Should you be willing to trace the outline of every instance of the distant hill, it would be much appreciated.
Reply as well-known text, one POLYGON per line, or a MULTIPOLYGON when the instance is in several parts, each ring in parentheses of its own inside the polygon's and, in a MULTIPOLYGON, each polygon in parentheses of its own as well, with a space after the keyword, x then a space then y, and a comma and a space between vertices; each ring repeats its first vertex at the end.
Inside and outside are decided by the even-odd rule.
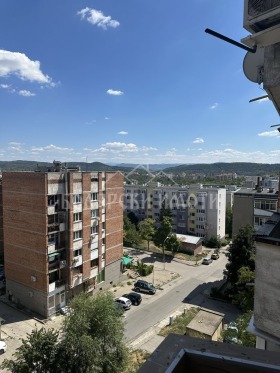
MULTIPOLYGON (((142 168, 142 169, 147 168, 152 171, 158 171, 163 170, 166 168, 175 167, 181 165, 180 163, 176 163, 172 164, 141 164, 142 168)), ((120 167, 130 168, 132 169, 137 168, 141 169, 138 164, 120 163, 122 164, 115 164, 115 166, 120 167)))
MULTIPOLYGON (((52 169, 53 165, 52 163, 31 161, 18 160, 16 161, 0 161, 0 167, 1 171, 34 171, 38 169, 37 166, 44 168, 48 168, 52 169)), ((87 163, 85 162, 67 162, 66 165, 70 168, 79 166, 82 171, 113 171, 130 172, 131 168, 122 167, 118 166, 111 166, 98 162, 87 163)))
POLYGON ((197 173, 208 175, 218 174, 225 173, 235 173, 239 175, 263 175, 268 174, 275 173, 280 171, 280 164, 266 164, 258 163, 240 162, 224 163, 220 163, 206 164, 201 164, 181 165, 174 167, 170 167, 163 170, 167 173, 172 173, 176 174, 184 172, 187 174, 199 174, 197 173))
MULTIPOLYGON (((166 164, 152 164, 148 166, 151 171, 158 171, 162 170, 166 173, 181 174, 181 173, 192 174, 202 174, 208 176, 224 173, 236 173, 241 176, 248 175, 258 175, 260 176, 268 174, 277 174, 280 170, 280 164, 265 164, 259 163, 237 162, 227 163, 219 162, 221 163, 205 164, 183 164, 170 167, 170 163, 165 169, 166 164)), ((70 168, 79 166, 82 171, 119 171, 125 173, 132 172, 134 169, 145 175, 145 165, 141 165, 124 163, 117 165, 109 165, 99 162, 94 162, 90 163, 84 162, 69 162, 65 164, 70 168)), ((53 165, 52 163, 31 161, 18 160, 16 161, 0 161, 0 170, 5 171, 33 171, 37 170, 37 165, 44 168, 48 168, 52 169, 53 165)))

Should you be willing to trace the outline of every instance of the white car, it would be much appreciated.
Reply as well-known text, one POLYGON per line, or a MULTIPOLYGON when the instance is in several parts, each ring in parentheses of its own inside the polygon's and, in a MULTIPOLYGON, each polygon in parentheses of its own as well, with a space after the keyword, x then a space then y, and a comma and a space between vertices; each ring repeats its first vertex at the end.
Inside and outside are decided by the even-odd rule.
POLYGON ((0 354, 4 354, 2 353, 6 352, 7 348, 7 346, 5 342, 4 341, 0 341, 0 354))
POLYGON ((125 310, 129 310, 131 307, 132 303, 128 298, 122 297, 118 297, 120 298, 116 298, 115 301, 118 305, 119 307, 124 309, 125 310))

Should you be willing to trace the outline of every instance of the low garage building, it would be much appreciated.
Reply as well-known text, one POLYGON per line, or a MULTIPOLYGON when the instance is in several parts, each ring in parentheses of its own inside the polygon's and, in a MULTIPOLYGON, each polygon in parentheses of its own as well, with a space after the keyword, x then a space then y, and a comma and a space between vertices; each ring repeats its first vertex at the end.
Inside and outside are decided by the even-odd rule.
POLYGON ((201 253, 202 251, 202 246, 203 238, 195 236, 179 234, 176 234, 177 238, 181 243, 181 245, 180 249, 184 252, 191 255, 196 255, 201 253))
POLYGON ((211 340, 216 341, 220 338, 223 327, 224 314, 213 311, 207 309, 201 308, 198 313, 186 327, 186 335, 194 337, 202 338, 211 340))

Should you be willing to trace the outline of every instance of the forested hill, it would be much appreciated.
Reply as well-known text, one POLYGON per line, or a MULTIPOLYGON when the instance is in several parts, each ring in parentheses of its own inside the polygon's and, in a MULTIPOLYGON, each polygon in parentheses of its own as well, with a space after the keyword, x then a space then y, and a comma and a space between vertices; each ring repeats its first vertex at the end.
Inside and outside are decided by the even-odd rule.
MULTIPOLYGON (((15 161, 0 161, 0 171, 36 171, 39 167, 52 169, 54 163, 30 161, 19 160, 15 161)), ((81 171, 117 171, 128 172, 132 169, 130 168, 118 166, 111 166, 98 162, 89 163, 83 162, 70 162, 65 165, 67 166, 69 168, 80 166, 81 171)), ((61 164, 64 165, 64 163, 61 164)))
POLYGON ((182 165, 174 167, 165 168, 164 172, 178 174, 183 172, 187 174, 202 174, 209 175, 225 173, 235 173, 239 175, 256 175, 277 174, 280 170, 280 164, 268 164, 258 163, 236 162, 231 163, 224 163, 202 164, 198 164, 182 165))
MULTIPOLYGON (((192 174, 202 174, 208 176, 224 173, 235 173, 238 175, 258 175, 258 176, 275 174, 276 176, 280 171, 280 164, 271 164, 253 163, 241 162, 225 163, 219 162, 221 163, 205 164, 188 164, 169 167, 162 170, 166 173, 181 174, 181 173, 192 174)), ((0 161, 0 171, 34 171, 38 169, 37 166, 52 169, 53 165, 52 163, 31 161, 18 160, 16 161, 0 161)), ((87 163, 85 162, 70 162, 65 165, 70 168, 79 166, 82 171, 113 171, 130 172, 136 166, 132 164, 130 168, 128 163, 124 166, 120 165, 113 166, 98 162, 87 163)), ((136 170, 141 173, 145 173, 145 171, 140 168, 136 170)))

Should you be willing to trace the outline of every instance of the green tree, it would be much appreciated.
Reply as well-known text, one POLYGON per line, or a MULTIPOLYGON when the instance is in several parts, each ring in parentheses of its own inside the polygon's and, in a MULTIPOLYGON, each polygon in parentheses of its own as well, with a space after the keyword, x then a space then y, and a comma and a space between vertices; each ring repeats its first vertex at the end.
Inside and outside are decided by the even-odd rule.
POLYGON ((221 240, 219 236, 218 237, 214 236, 212 236, 209 238, 210 239, 206 241, 205 245, 210 248, 219 248, 217 249, 221 248, 222 244, 221 245, 221 240))
POLYGON ((138 218, 133 211, 130 211, 127 215, 127 216, 133 225, 137 228, 138 222, 139 224, 139 220, 138 218))
POLYGON ((232 285, 233 292, 235 291, 239 276, 238 270, 239 271, 241 267, 247 267, 251 271, 255 271, 255 252, 254 235, 254 231, 250 224, 241 228, 238 233, 234 238, 232 242, 229 246, 228 252, 225 254, 228 258, 228 262, 226 266, 228 273, 227 278, 228 282, 232 285))
POLYGON ((172 212, 170 208, 171 207, 166 207, 166 204, 164 200, 161 205, 161 208, 159 212, 159 221, 162 222, 164 217, 167 217, 172 219, 172 212))
POLYGON ((14 373, 48 373, 57 372, 57 364, 59 360, 58 331, 51 329, 47 330, 43 328, 34 330, 29 334, 27 334, 27 338, 22 340, 22 345, 18 347, 14 355, 14 359, 9 360, 5 359, 1 365, 1 369, 7 369, 14 373))
POLYGON ((140 243, 141 241, 141 237, 135 226, 125 214, 124 216, 123 235, 123 239, 125 244, 129 246, 130 245, 136 245, 140 243))
POLYGON ((232 207, 228 204, 226 207, 226 214, 225 229, 225 233, 230 237, 232 237, 232 226, 233 216, 232 207))
POLYGON ((252 310, 253 310, 254 306, 254 288, 255 272, 250 270, 248 267, 241 267, 238 272, 238 280, 236 284, 236 290, 235 294, 232 295, 233 303, 238 305, 241 306, 242 310, 245 312, 252 310))
POLYGON ((151 219, 152 218, 147 218, 140 222, 138 226, 139 233, 142 239, 146 240, 148 244, 148 252, 149 250, 149 244, 151 240, 152 240, 155 233, 155 229, 154 226, 155 220, 151 219))
POLYGON ((154 235, 154 239, 153 240, 155 245, 161 248, 163 253, 163 258, 165 255, 165 244, 168 237, 171 234, 172 230, 172 218, 168 217, 169 216, 164 216, 162 222, 161 220, 160 225, 156 230, 156 231, 154 235))
POLYGON ((165 247, 173 253, 179 250, 181 243, 178 239, 175 233, 170 233, 166 239, 165 242, 165 247))
POLYGON ((65 372, 92 373, 120 373, 124 371, 129 362, 129 351, 123 342, 124 336, 124 325, 120 309, 116 307, 112 294, 108 292, 102 292, 93 297, 89 297, 85 293, 81 293, 73 299, 70 306, 71 310, 70 314, 65 319, 62 336, 61 362, 65 372))

